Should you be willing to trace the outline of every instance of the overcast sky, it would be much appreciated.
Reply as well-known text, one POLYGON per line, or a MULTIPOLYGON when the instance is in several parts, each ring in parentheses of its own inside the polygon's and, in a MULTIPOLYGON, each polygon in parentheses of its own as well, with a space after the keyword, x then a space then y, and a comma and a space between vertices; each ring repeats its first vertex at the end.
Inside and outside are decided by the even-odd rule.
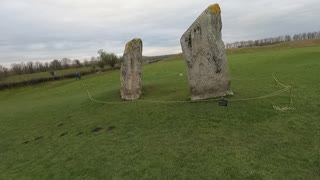
POLYGON ((58 59, 65 57, 82 59, 86 57, 97 56, 97 50, 101 49, 121 55, 123 52, 125 43, 133 38, 138 37, 144 41, 144 55, 157 55, 181 52, 179 41, 180 37, 205 8, 214 3, 219 3, 222 9, 223 27, 223 39, 225 43, 230 42, 253 39, 320 30, 320 0, 215 0, 128 0, 0 0, 0 64, 6 64, 24 61, 40 61, 58 59))

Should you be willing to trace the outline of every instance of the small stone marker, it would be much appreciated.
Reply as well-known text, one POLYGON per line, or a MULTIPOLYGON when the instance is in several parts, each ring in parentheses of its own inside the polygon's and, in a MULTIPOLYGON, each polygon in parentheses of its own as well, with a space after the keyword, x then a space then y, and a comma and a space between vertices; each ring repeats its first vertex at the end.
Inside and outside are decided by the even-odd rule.
POLYGON ((129 42, 126 45, 124 53, 122 62, 121 63, 121 73, 120 77, 121 83, 121 88, 120 90, 122 99, 129 100, 134 100, 139 99, 141 95, 142 83, 142 49, 143 44, 141 39, 134 39, 129 42))
POLYGON ((223 41, 221 32, 222 28, 221 11, 220 7, 217 3, 208 7, 197 19, 183 35, 180 40, 184 57, 186 62, 191 96, 191 100, 198 100, 216 97, 221 97, 233 94, 230 87, 231 81, 227 62, 225 46, 223 41))
POLYGON ((222 99, 218 101, 218 105, 220 106, 224 106, 227 107, 228 105, 228 101, 224 99, 222 99))

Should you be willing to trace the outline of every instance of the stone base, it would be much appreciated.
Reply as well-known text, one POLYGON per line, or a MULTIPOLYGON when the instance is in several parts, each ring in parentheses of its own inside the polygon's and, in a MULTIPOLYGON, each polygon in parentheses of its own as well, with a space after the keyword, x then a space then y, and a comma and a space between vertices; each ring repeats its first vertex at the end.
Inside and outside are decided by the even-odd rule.
POLYGON ((217 93, 217 92, 210 94, 211 93, 203 94, 204 95, 191 96, 191 100, 194 101, 200 100, 204 100, 212 98, 217 98, 221 97, 232 96, 234 95, 232 91, 228 91, 227 93, 217 93))
POLYGON ((141 93, 133 95, 125 94, 121 94, 122 99, 129 101, 136 100, 140 98, 140 95, 141 93))

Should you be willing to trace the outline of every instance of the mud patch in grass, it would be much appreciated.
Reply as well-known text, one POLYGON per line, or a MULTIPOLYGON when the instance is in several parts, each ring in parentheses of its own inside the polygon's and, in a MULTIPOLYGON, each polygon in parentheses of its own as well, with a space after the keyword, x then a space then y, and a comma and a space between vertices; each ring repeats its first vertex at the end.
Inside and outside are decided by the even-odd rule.
POLYGON ((90 132, 95 133, 100 131, 104 128, 98 127, 94 129, 90 132))

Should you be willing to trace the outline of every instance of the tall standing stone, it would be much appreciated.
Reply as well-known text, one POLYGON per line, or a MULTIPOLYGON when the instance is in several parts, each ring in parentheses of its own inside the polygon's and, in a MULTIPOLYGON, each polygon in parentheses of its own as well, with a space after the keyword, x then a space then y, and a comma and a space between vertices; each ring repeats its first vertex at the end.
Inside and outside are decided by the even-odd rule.
POLYGON ((120 90, 122 99, 129 100, 134 100, 139 99, 141 95, 142 83, 142 49, 143 44, 141 39, 134 39, 129 42, 126 45, 124 53, 122 62, 121 63, 121 73, 120 77, 121 83, 121 88, 120 90))
POLYGON ((231 82, 228 67, 224 42, 222 40, 222 36, 221 32, 222 28, 221 11, 218 3, 210 6, 203 12, 183 35, 180 40, 184 57, 186 62, 191 96, 191 100, 198 100, 216 97, 220 97, 233 94, 230 87, 231 82))

